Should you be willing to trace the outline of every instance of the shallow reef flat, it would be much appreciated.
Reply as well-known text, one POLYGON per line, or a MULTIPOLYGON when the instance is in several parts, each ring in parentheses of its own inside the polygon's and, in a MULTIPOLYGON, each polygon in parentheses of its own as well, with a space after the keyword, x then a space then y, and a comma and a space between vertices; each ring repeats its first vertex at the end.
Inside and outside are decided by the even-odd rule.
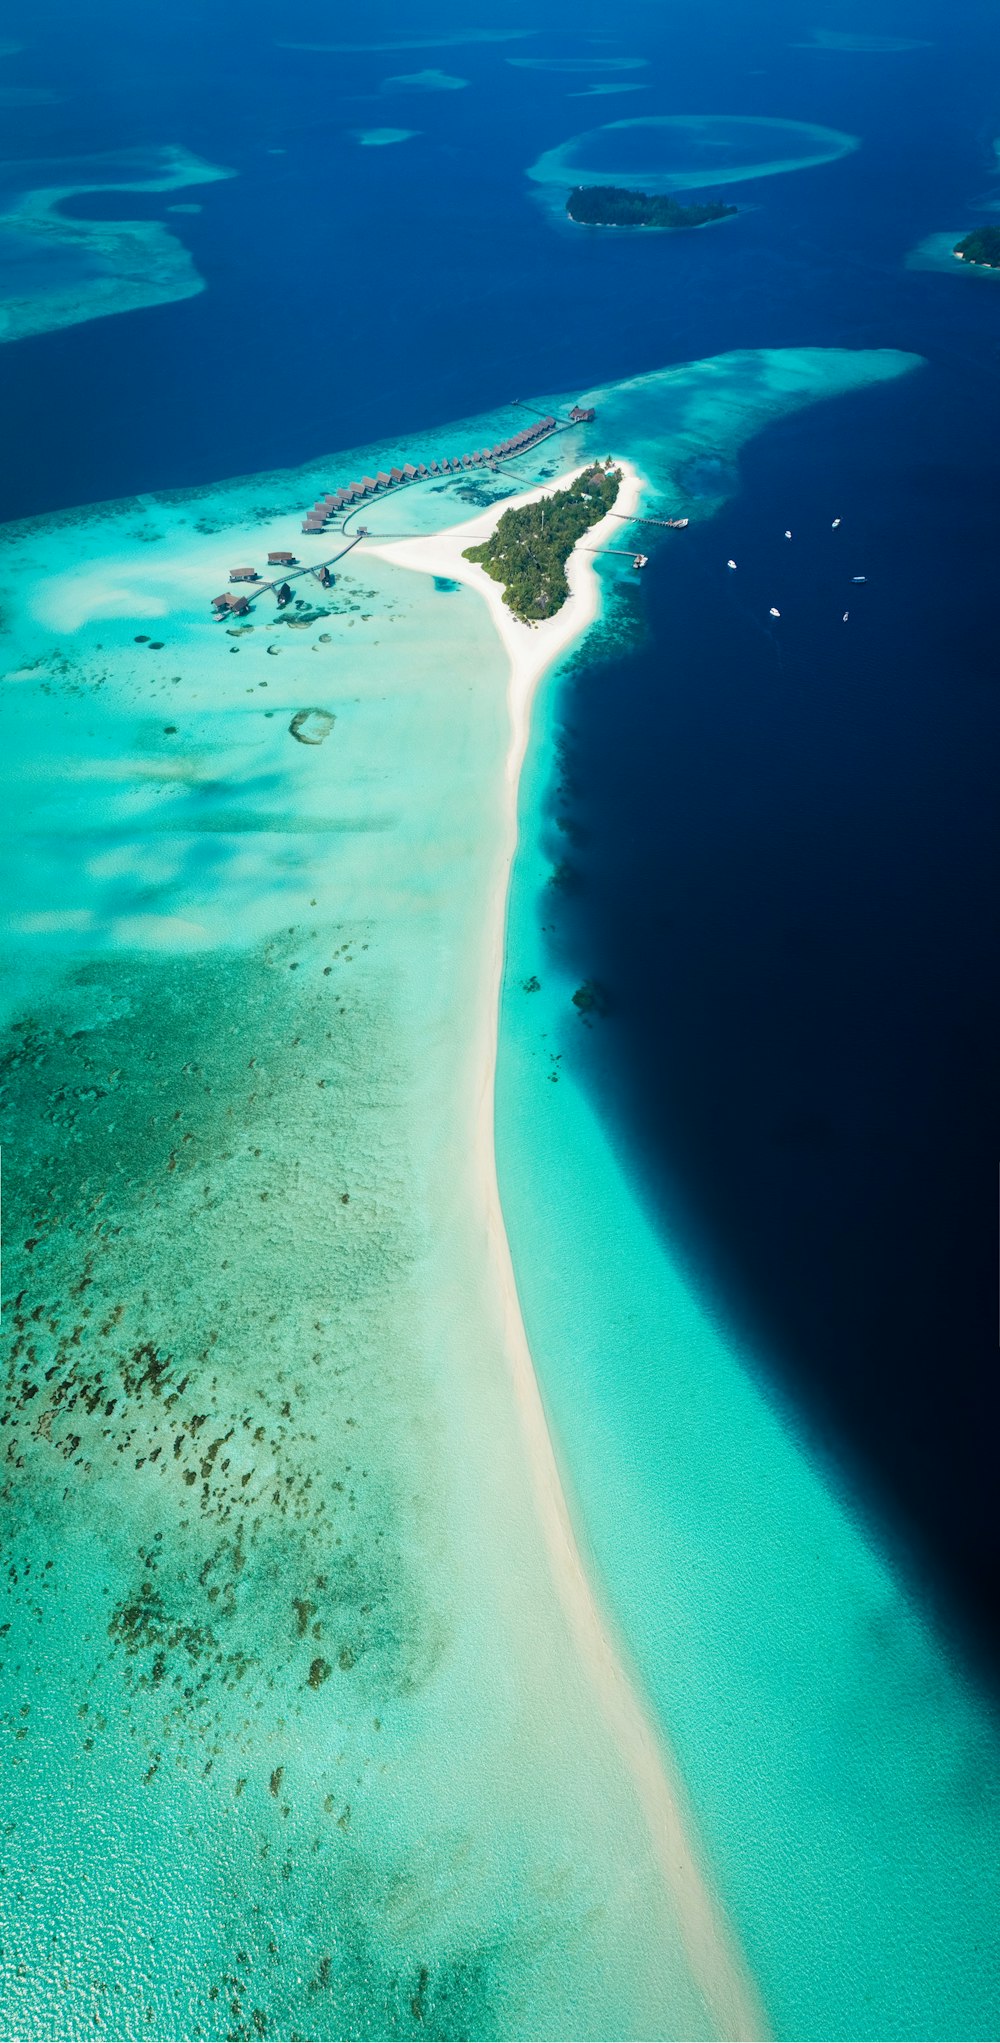
MULTIPOLYGON (((178 145, 0 167, 0 188, 8 193, 0 211, 0 341, 13 341, 96 318, 172 302, 200 293, 205 284, 186 247, 157 220, 96 220, 69 216, 62 208, 65 201, 97 191, 162 192, 215 181, 235 173, 206 163, 178 145)), ((123 196, 122 209, 127 216, 128 202, 123 196)))
MULTIPOLYGON (((747 1582, 815 1532, 835 1541, 839 1511, 775 1421, 734 1422, 757 1393, 662 1287, 639 1208, 609 1194, 605 1151, 578 1147, 571 1082, 538 1090, 539 1024, 505 1002, 500 1126, 504 1197, 535 1363, 613 1616, 601 1669, 582 1648, 540 1513, 535 1464, 512 1390, 510 1305, 471 1153, 491 1080, 481 1046, 497 998, 488 904, 502 897, 509 854, 507 667, 484 603, 449 574, 415 574, 359 547, 278 616, 269 598, 227 629, 207 614, 231 564, 301 548, 301 507, 351 475, 501 439, 524 417, 507 412, 279 474, 40 519, 0 534, 0 598, 8 627, 3 716, 5 1371, 0 1701, 13 1756, 0 1857, 10 1925, 0 1958, 0 2033, 56 2036, 705 2036, 762 2027, 740 1943, 785 2034, 805 2033, 799 1959, 775 1960, 801 1873, 812 1781, 795 1801, 774 1754, 790 1708, 789 1752, 818 1732, 810 1699, 830 1661, 830 1633, 807 1620, 814 1583, 786 1565, 784 1618, 803 1643, 786 1714, 759 1688, 762 1605, 747 1582), (671 1494, 658 1497, 636 1443, 642 1417, 594 1375, 619 1298, 594 1286, 599 1269, 648 1301, 635 1339, 674 1354, 676 1445, 671 1494), (654 1701, 663 1748, 649 1741, 708 1902, 695 1937, 607 1695, 617 1628, 654 1701), (719 1436, 777 1473, 761 1530, 732 1513, 732 1485, 709 1477, 719 1436)), ((547 442, 511 471, 420 484, 369 513, 375 538, 432 534, 606 451, 633 457, 657 506, 707 516, 732 486, 740 446, 773 418, 914 369, 912 356, 807 350, 720 357, 592 392, 599 423, 547 442)), ((510 957, 542 975, 535 918, 544 747, 527 778, 510 957)), ((851 1639, 869 1623, 862 1568, 845 1568, 834 1628, 876 1763, 880 1701, 851 1639)), ((895 1834, 887 1820, 857 1837, 866 1896, 895 1834)), ((925 1761, 912 1745, 896 1756, 895 1793, 925 1761)), ((851 1949, 818 1967, 820 1998, 851 1949)))
MULTIPOLYGON (((292 540, 313 479, 259 478, 218 495, 102 508, 6 534, 2 573, 15 650, 2 687, 10 777, 21 797, 6 834, 6 1166, 3 1704, 13 1757, 3 1848, 6 1892, 18 1901, 2 1958, 3 2033, 228 2036, 713 2035, 718 2026, 690 1969, 636 1782, 574 1641, 549 1565, 507 1369, 505 1303, 489 1254, 467 1139, 482 1082, 477 1023, 491 987, 482 926, 503 865, 507 665, 477 596, 357 555, 279 619, 271 602, 228 631, 207 614, 228 562, 292 540)), ((424 503, 426 525, 470 514, 490 491, 463 478, 424 503)))

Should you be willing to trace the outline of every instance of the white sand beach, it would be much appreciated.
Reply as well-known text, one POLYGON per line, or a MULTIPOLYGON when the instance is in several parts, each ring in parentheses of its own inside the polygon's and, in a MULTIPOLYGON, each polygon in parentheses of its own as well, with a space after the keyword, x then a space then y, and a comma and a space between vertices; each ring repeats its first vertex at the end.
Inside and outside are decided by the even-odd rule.
POLYGON ((488 537, 503 511, 539 500, 572 480, 571 475, 498 504, 493 514, 474 518, 434 535, 365 549, 394 565, 467 584, 483 597, 510 663, 507 697, 510 735, 505 774, 504 844, 484 922, 479 1004, 476 1027, 477 1107, 474 1140, 474 1180, 493 1274, 502 1298, 504 1341, 532 1485, 557 1593, 601 1710, 636 1781, 657 1859, 669 1887, 694 1977, 724 2037, 759 2038, 771 2033, 757 1990, 711 1892, 678 1780, 625 1666, 586 1570, 573 1527, 526 1335, 497 1183, 494 1128, 497 1040, 509 876, 517 844, 518 786, 528 741, 533 701, 541 678, 599 615, 601 595, 594 553, 628 534, 622 520, 639 511, 644 479, 630 462, 618 461, 623 476, 613 511, 588 531, 566 564, 571 594, 556 615, 533 625, 524 624, 507 608, 501 587, 481 566, 463 559, 464 549, 488 537))

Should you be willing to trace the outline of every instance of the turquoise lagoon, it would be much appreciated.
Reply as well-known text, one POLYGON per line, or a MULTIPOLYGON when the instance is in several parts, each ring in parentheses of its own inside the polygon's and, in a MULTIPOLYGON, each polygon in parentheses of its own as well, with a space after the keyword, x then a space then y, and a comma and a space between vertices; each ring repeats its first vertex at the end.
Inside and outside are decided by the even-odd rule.
MULTIPOLYGON (((371 447, 306 470, 42 519, 3 534, 5 863, 5 1582, 0 1679, 12 1760, 3 1841, 2 2027, 7 2035, 694 2036, 720 2033, 661 1879, 642 1805, 554 1591, 507 1381, 503 1315, 469 1177, 485 903, 502 867, 506 663, 475 594, 355 553, 281 621, 263 608, 228 632, 206 614, 231 562, 297 543, 298 513, 319 488, 409 456, 439 457, 512 431, 512 414, 492 414, 410 446, 371 447), (301 745, 289 725, 309 708, 322 743, 301 745)), ((996 1729, 676 1267, 573 1077, 573 1009, 541 942, 548 870, 540 841, 561 683, 549 679, 522 786, 501 1027, 497 1128, 501 1189, 528 1336, 593 1580, 659 1726, 708 1873, 781 2035, 987 2035, 995 2004, 996 1729)), ((630 455, 670 507, 695 456, 729 465, 748 436, 799 406, 912 371, 915 357, 803 350, 727 356, 596 392, 601 448, 630 455)), ((391 530, 435 531, 482 508, 512 480, 463 478, 398 497, 391 530)), ((589 445, 581 432, 543 446, 518 486, 574 465, 589 445)), ((611 578, 603 628, 629 628, 611 578)))

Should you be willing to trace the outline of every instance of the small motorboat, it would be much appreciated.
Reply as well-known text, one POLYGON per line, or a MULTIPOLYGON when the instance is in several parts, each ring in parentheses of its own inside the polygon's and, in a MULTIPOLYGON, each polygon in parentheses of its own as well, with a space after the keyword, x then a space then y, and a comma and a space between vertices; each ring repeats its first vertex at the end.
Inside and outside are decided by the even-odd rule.
POLYGON ((729 559, 727 562, 727 569, 735 571, 738 565, 737 564, 734 559, 729 559))
POLYGON ((849 611, 844 611, 842 621, 846 623, 849 617, 849 611))
POLYGON ((851 579, 855 583, 865 583, 867 579, 865 575, 856 575, 851 579))
POLYGON ((785 538, 790 541, 792 538, 792 534, 791 530, 786 529, 784 533, 785 538))
POLYGON ((840 517, 838 517, 833 520, 831 529, 837 529, 842 522, 840 517))
POLYGON ((647 563, 648 557, 641 553, 637 553, 633 559, 633 565, 634 569, 641 569, 645 567, 647 563))
POLYGON ((779 609, 773 606, 770 607, 769 614, 772 618, 780 618, 781 613, 779 609))
POLYGON ((689 520, 686 516, 681 518, 669 518, 664 521, 665 525, 671 529, 684 529, 689 525, 689 520))

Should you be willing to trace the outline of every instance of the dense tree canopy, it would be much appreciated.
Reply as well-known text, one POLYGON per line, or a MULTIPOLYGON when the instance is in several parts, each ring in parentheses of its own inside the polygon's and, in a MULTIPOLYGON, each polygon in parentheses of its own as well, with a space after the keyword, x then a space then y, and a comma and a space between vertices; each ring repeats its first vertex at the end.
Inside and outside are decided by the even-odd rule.
POLYGON ((1000 225, 987 225, 972 231, 957 243, 954 252, 969 262, 1000 269, 1000 225))
POLYGON ((582 224, 647 227, 674 230, 706 224, 736 214, 736 206, 715 201, 683 205, 670 195, 654 195, 612 186, 581 187, 574 188, 569 197, 566 209, 571 219, 582 224))
POLYGON ((504 511, 490 540, 465 550, 464 557, 483 566, 492 578, 504 585, 504 601, 516 616, 527 622, 555 615, 570 592, 564 566, 579 538, 615 504, 622 472, 607 464, 594 464, 566 488, 530 505, 504 511))

